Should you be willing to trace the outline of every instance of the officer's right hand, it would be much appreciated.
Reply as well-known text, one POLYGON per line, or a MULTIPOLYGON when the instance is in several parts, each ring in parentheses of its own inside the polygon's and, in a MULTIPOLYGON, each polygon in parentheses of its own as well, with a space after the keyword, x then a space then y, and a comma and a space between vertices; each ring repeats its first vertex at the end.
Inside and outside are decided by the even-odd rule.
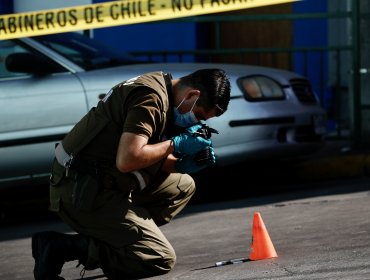
POLYGON ((201 161, 198 160, 196 155, 194 156, 185 155, 178 159, 177 160, 175 166, 177 172, 182 173, 189 173, 189 174, 198 172, 203 169, 215 163, 216 159, 213 148, 211 147, 207 148, 208 151, 206 159, 202 158, 201 161))
POLYGON ((186 132, 176 136, 172 137, 173 144, 175 153, 179 153, 183 154, 192 155, 209 147, 213 144, 212 143, 210 139, 204 139, 203 137, 190 135, 192 134, 188 132, 186 132))

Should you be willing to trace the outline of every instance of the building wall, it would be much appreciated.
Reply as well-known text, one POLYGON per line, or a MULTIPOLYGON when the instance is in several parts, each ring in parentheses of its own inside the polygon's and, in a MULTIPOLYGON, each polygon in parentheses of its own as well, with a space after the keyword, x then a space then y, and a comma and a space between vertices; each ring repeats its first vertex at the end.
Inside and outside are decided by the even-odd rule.
MULTIPOLYGON (((272 20, 247 20, 245 21, 234 21, 221 23, 220 32, 220 49, 246 48, 250 49, 271 48, 291 48, 293 40, 292 32, 293 28, 291 21, 287 20, 272 20)), ((285 69, 291 69, 291 62, 290 55, 286 53, 275 54, 271 53, 259 54, 253 53, 244 55, 242 59, 238 53, 229 57, 228 63, 242 63, 275 67, 285 69)), ((292 4, 281 4, 235 11, 227 13, 228 16, 242 15, 245 16, 277 14, 290 14, 292 11, 292 4)), ((209 33, 210 48, 215 48, 215 33, 209 33)), ((215 28, 210 28, 211 32, 215 28)))
POLYGON ((37 0, 39 1, 33 0, 32 1, 26 0, 13 0, 14 10, 15 13, 22 12, 33 11, 49 9, 60 8, 68 6, 72 6, 85 5, 91 4, 91 0, 55 0, 43 1, 37 0))
POLYGON ((0 1, 0 14, 9 14, 13 12, 13 0, 4 0, 0 1))
MULTIPOLYGON (((294 20, 293 39, 292 45, 295 47, 326 47, 328 44, 328 19, 308 19, 304 20, 294 20)), ((327 82, 328 76, 327 77, 328 70, 328 53, 323 53, 318 52, 314 53, 310 53, 306 57, 304 53, 294 55, 294 67, 292 69, 309 77, 313 84, 320 85, 325 87, 329 86, 321 84, 327 82), (302 68, 305 64, 303 60, 307 60, 307 67, 302 68), (320 66, 324 64, 324 67, 320 66)), ((328 11, 327 6, 327 1, 317 0, 307 0, 294 3, 293 8, 293 13, 325 13, 328 11)), ((315 88, 316 92, 321 92, 324 88, 315 88)))
MULTIPOLYGON (((93 33, 94 38, 95 38, 124 51, 147 51, 180 50, 192 50, 196 49, 196 23, 177 23, 155 22, 153 23, 147 23, 121 26, 108 28, 95 29, 93 33)), ((92 0, 93 3, 108 2, 112 0, 92 0)))

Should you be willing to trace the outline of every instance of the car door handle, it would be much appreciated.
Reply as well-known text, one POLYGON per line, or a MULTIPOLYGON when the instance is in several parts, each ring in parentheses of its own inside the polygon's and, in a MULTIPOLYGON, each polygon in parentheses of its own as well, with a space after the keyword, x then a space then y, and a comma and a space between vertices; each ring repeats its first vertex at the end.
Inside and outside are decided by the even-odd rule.
POLYGON ((98 98, 101 100, 105 98, 106 94, 107 93, 102 93, 98 95, 98 98))

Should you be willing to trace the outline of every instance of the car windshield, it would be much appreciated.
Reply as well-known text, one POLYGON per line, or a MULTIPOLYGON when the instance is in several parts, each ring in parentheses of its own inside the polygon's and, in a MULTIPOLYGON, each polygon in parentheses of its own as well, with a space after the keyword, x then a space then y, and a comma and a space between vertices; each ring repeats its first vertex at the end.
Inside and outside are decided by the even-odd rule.
POLYGON ((122 65, 141 63, 143 63, 130 54, 120 51, 114 49, 88 37, 78 33, 62 33, 60 34, 56 34, 34 37, 34 39, 63 56, 75 63, 86 70, 90 70, 122 65))

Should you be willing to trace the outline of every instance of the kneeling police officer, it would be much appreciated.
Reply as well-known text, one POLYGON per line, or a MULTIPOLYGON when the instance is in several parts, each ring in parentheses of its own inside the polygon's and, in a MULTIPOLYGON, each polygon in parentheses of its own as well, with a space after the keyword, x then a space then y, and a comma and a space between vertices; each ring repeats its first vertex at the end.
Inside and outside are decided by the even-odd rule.
POLYGON ((64 279, 60 276, 64 262, 76 260, 87 270, 101 268, 108 279, 118 279, 147 277, 167 273, 174 267, 176 259, 174 249, 158 227, 168 222, 185 207, 195 191, 195 182, 188 173, 197 172, 216 162, 210 137, 203 137, 197 132, 203 127, 200 121, 219 116, 226 111, 230 98, 230 83, 225 72, 220 69, 201 69, 178 79, 172 79, 171 75, 161 72, 147 73, 123 82, 113 87, 105 97, 83 117, 56 147, 50 182, 50 210, 55 212, 78 234, 65 234, 53 231, 35 233, 32 237, 32 254, 35 260, 34 275, 36 280, 64 279), (204 157, 199 159, 199 153, 204 157))

